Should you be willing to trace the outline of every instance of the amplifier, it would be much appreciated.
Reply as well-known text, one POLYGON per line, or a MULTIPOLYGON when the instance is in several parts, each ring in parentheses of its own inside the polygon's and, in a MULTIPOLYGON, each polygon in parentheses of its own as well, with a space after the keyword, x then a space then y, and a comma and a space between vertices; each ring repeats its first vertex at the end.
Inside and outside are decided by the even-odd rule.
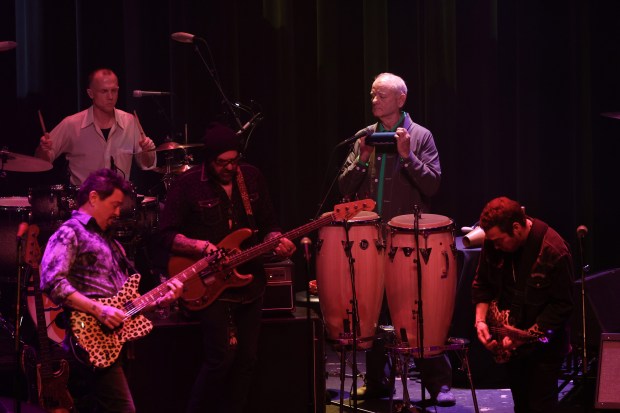
POLYGON ((289 259, 283 261, 264 264, 267 279, 267 283, 263 305, 263 311, 276 312, 291 312, 295 311, 294 298, 293 283, 294 263, 289 259))
POLYGON ((603 333, 601 336, 599 362, 595 398, 595 409, 620 409, 620 395, 618 391, 618 384, 620 381, 620 334, 614 333, 603 333))

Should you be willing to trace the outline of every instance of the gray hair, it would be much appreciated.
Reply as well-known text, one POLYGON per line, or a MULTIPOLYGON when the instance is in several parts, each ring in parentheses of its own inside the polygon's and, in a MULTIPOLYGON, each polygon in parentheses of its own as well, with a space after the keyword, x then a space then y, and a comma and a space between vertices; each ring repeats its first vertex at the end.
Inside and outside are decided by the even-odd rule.
POLYGON ((379 79, 385 80, 393 89, 401 92, 407 96, 408 90, 405 81, 400 77, 391 73, 385 72, 381 73, 375 77, 375 82, 379 79))

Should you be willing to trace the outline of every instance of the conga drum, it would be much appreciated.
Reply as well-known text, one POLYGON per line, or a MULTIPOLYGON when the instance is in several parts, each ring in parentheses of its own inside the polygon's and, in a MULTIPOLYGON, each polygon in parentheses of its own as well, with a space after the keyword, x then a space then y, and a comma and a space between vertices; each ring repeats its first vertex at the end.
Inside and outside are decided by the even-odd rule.
POLYGON ((385 283, 388 306, 398 341, 408 347, 420 348, 418 303, 419 297, 418 280, 421 275, 423 312, 424 356, 431 356, 440 353, 442 349, 431 348, 445 346, 454 309, 457 280, 456 255, 456 248, 454 236, 454 223, 449 217, 432 214, 421 214, 419 221, 419 234, 418 238, 421 274, 418 273, 414 225, 414 214, 396 216, 388 222, 388 238, 385 263, 385 283))
MULTIPOLYGON (((381 233, 379 216, 375 213, 363 211, 347 221, 349 242, 354 263, 355 286, 359 324, 357 334, 358 348, 363 349, 370 348, 376 332, 384 289, 384 267, 383 263, 384 249, 381 233)), ((345 221, 336 221, 319 229, 316 259, 316 270, 319 301, 328 339, 334 340, 351 339, 353 334, 352 303, 353 295, 349 261, 345 250, 347 237, 345 221)))

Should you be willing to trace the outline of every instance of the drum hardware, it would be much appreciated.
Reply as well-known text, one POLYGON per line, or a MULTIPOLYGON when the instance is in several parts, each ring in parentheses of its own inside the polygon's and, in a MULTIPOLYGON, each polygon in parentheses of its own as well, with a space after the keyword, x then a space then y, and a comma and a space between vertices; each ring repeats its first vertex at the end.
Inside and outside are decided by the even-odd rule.
POLYGON ((17 43, 13 41, 1 41, 0 44, 0 52, 8 51, 14 49, 17 45, 17 43))
MULTIPOLYGON (((383 263, 382 259, 385 248, 382 247, 379 215, 373 212, 363 212, 347 222, 338 221, 320 229, 317 244, 317 285, 320 298, 319 302, 326 326, 329 341, 334 343, 337 351, 341 352, 340 363, 341 378, 340 407, 344 406, 344 381, 347 363, 347 352, 352 351, 353 392, 357 392, 357 349, 369 349, 376 336, 377 325, 384 288, 383 263), (360 307, 359 302, 365 304, 360 307)), ((357 400, 354 400, 354 408, 357 409, 357 400)))
MULTIPOLYGON (((425 350, 433 355, 442 351, 441 347, 446 341, 452 315, 456 290, 456 255, 447 252, 455 245, 453 233, 453 221, 446 217, 430 214, 421 214, 416 206, 413 214, 394 217, 388 223, 389 260, 386 260, 386 294, 391 315, 397 335, 397 344, 408 348, 410 340, 419 351, 416 357, 425 357, 425 350), (425 323, 426 310, 430 311, 431 323, 425 323)), ((425 402, 425 386, 422 382, 422 402, 425 402)))
MULTIPOLYGON (((390 355, 391 363, 393 367, 390 377, 391 386, 393 391, 396 381, 396 376, 400 374, 403 387, 403 403, 406 408, 411 407, 411 403, 406 382, 408 375, 406 370, 408 367, 412 357, 418 357, 425 352, 427 353, 434 352, 454 351, 462 363, 460 369, 465 372, 469 382, 475 412, 479 413, 479 409, 476 392, 471 373, 468 355, 470 341, 464 338, 449 337, 446 344, 442 345, 430 346, 425 349, 418 347, 412 347, 406 342, 386 344, 386 347, 390 355)), ((393 393, 391 391, 389 411, 393 411, 393 393)), ((424 405, 424 397, 421 404, 424 405)), ((407 410, 398 410, 402 412, 407 410)))
POLYGON ((15 153, 8 151, 6 147, 5 147, 0 150, 0 174, 5 177, 5 171, 24 172, 42 172, 52 169, 52 164, 42 159, 30 156, 15 153))
POLYGON ((620 112, 603 112, 605 113, 601 113, 601 117, 602 116, 615 119, 620 119, 620 112))
POLYGON ((163 166, 154 168, 153 171, 163 173, 162 182, 166 191, 168 191, 174 179, 175 175, 181 174, 192 168, 193 156, 187 153, 186 149, 203 147, 205 144, 180 144, 176 142, 170 141, 161 144, 155 148, 147 151, 161 152, 164 156, 165 165, 163 166), (180 162, 178 159, 178 154, 182 154, 180 162))

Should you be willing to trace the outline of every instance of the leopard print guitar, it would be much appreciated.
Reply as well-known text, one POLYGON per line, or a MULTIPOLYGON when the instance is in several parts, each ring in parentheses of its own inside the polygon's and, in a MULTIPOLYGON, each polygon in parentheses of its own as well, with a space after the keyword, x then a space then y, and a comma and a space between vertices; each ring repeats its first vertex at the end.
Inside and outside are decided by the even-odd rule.
MULTIPOLYGON (((94 367, 103 368, 108 367, 116 361, 120 354, 122 347, 125 342, 140 338, 148 334, 153 328, 152 322, 142 315, 127 318, 119 328, 111 330, 101 324, 94 316, 78 311, 72 311, 70 318, 71 330, 80 347, 88 353, 88 360, 94 367)), ((128 312, 133 305, 133 301, 140 297, 138 290, 140 275, 134 274, 128 278, 123 287, 114 297, 95 299, 107 306, 112 306, 128 312)))

